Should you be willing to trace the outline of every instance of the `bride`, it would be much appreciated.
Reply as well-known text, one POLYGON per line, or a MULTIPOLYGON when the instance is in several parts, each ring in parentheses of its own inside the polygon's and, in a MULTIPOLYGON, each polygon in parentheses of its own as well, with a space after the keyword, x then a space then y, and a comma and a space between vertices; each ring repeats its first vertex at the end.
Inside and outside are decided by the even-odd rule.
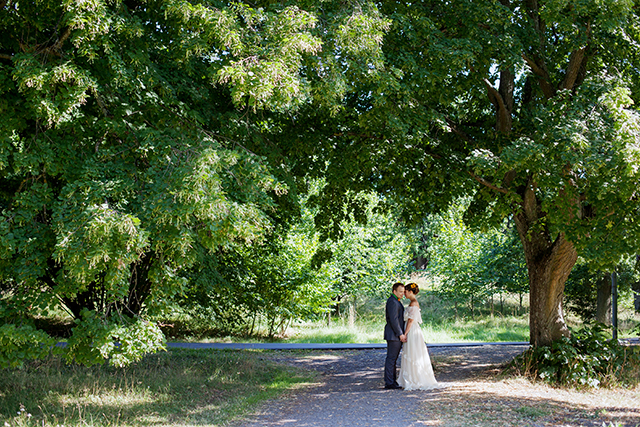
POLYGON ((398 379, 398 383, 406 390, 414 390, 418 389, 425 390, 431 389, 439 387, 434 375, 428 351, 423 336, 420 325, 422 321, 420 308, 416 296, 419 291, 418 285, 414 283, 410 283, 405 286, 405 297, 410 300, 410 304, 404 315, 406 340, 401 360, 401 366, 398 379))

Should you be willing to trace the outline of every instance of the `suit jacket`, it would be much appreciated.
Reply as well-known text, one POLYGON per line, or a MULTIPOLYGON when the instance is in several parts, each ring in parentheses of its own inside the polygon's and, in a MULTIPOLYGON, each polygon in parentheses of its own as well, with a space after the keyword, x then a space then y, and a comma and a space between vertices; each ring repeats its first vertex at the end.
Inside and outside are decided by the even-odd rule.
POLYGON ((384 333, 384 339, 388 341, 399 341, 401 336, 404 332, 404 305, 394 296, 390 296, 387 301, 385 310, 386 314, 386 323, 384 333))

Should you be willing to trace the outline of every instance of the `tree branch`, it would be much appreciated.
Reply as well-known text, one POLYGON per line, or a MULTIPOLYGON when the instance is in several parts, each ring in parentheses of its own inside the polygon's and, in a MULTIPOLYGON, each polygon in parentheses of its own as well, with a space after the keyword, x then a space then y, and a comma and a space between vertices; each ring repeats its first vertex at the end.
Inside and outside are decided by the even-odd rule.
POLYGON ((468 174, 475 180, 486 187, 498 192, 505 194, 508 194, 509 192, 508 190, 497 186, 491 183, 483 178, 478 176, 472 172, 471 171, 467 171, 468 174))
POLYGON ((584 56, 585 48, 580 49, 572 52, 570 58, 565 77, 561 85, 561 89, 573 89, 574 84, 578 75, 584 56))
MULTIPOLYGON (((585 55, 587 47, 586 45, 579 49, 572 52, 571 54, 569 63, 567 67, 565 78, 562 83, 561 89, 573 89, 579 74, 582 66, 585 59, 585 55)), ((591 30, 590 22, 587 26, 586 33, 587 39, 589 38, 591 30)))
POLYGON ((549 76, 544 66, 538 65, 534 60, 523 54, 522 56, 525 61, 529 66, 534 73, 539 77, 540 86, 546 99, 549 99, 555 96, 555 91, 549 80, 549 76))
POLYGON ((58 41, 56 42, 52 48, 52 50, 58 50, 61 48, 63 43, 70 37, 71 33, 71 28, 67 27, 65 31, 58 41))
POLYGON ((46 47, 42 49, 37 52, 39 54, 44 53, 48 55, 53 54, 59 56, 61 55, 58 52, 62 46, 63 43, 70 37, 71 33, 71 28, 67 27, 65 31, 59 39, 52 46, 46 47))
POLYGON ((474 141, 465 133, 459 129, 458 128, 454 122, 449 119, 445 117, 447 124, 453 131, 453 132, 466 142, 474 145, 474 141))
POLYGON ((13 59, 13 56, 12 55, 4 54, 0 54, 0 59, 4 59, 11 60, 13 59))
MULTIPOLYGON (((493 103, 496 108, 497 119, 496 122, 496 130, 502 133, 509 133, 511 129, 511 111, 506 104, 504 99, 501 93, 493 87, 489 80, 485 78, 483 81, 487 87, 489 100, 493 103)), ((501 72, 501 89, 503 86, 502 78, 506 77, 501 72)))

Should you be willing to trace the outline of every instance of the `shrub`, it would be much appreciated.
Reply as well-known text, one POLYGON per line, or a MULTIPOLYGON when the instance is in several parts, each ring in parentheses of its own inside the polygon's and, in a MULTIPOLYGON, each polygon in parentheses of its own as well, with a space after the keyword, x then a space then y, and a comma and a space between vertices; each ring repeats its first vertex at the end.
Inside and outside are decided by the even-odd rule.
POLYGON ((578 331, 572 331, 571 337, 566 337, 556 342, 552 346, 538 347, 532 347, 512 362, 512 367, 527 376, 545 381, 556 385, 596 387, 620 384, 635 385, 640 382, 640 347, 622 345, 616 340, 609 339, 607 327, 601 323, 578 331))

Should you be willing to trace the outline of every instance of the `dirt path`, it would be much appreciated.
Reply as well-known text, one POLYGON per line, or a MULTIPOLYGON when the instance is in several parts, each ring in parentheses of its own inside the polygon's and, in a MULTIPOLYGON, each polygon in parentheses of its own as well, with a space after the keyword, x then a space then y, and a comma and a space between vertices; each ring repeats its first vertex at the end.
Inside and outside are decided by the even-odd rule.
MULTIPOLYGON (((313 369, 320 372, 317 383, 305 390, 284 399, 270 402, 258 412, 249 416, 242 427, 266 426, 409 426, 428 425, 418 419, 417 412, 428 395, 437 395, 440 391, 419 391, 387 390, 383 388, 382 370, 386 354, 386 350, 359 350, 355 351, 338 351, 300 357, 284 354, 276 356, 280 361, 313 369)), ((469 348, 439 348, 431 351, 437 380, 449 388, 453 382, 469 377, 493 364, 498 364, 511 358, 523 351, 523 346, 503 346, 494 349, 488 346, 469 348)))
POLYGON ((288 352, 277 352, 271 357, 284 363, 300 366, 320 372, 315 383, 304 389, 290 393, 287 397, 268 402, 237 425, 244 427, 271 426, 422 426, 430 425, 451 426, 592 426, 602 427, 603 422, 632 427, 640 424, 640 391, 601 391, 588 393, 557 390, 544 385, 534 385, 524 380, 499 380, 495 378, 498 366, 524 351, 523 346, 481 346, 457 348, 435 348, 430 350, 437 379, 444 385, 443 389, 428 391, 385 390, 383 386, 382 369, 386 352, 382 350, 331 351, 304 355, 288 352))

